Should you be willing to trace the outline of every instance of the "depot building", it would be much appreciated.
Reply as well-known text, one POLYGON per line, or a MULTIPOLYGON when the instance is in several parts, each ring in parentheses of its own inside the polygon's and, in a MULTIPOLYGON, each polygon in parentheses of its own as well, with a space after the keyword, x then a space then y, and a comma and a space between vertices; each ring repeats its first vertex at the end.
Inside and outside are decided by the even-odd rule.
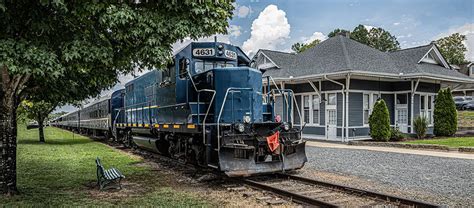
MULTIPOLYGON (((370 138, 368 121, 375 102, 379 99, 383 99, 389 108, 391 126, 399 128, 403 133, 414 133, 413 122, 417 116, 425 116, 430 124, 428 133, 432 133, 434 105, 437 93, 441 88, 448 87, 452 89, 457 89, 474 82, 474 79, 451 68, 439 51, 434 43, 427 45, 390 52, 383 52, 353 40, 343 35, 337 35, 318 44, 314 47, 298 54, 267 50, 259 50, 253 58, 252 66, 263 71, 263 77, 270 75, 271 79, 263 78, 264 85, 270 84, 271 89, 290 89, 294 94, 292 113, 288 113, 284 118, 292 121, 298 127, 303 127, 303 138, 342 141, 365 139, 370 138)), ((288 98, 284 96, 275 97, 276 111, 285 114, 281 110, 288 98)))

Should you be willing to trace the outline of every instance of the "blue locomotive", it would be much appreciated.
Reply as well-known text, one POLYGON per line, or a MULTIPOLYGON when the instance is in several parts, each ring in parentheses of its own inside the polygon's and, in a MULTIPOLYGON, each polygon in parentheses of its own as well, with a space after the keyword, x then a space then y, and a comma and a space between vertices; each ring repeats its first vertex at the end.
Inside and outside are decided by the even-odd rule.
POLYGON ((115 91, 110 97, 91 104, 83 109, 61 117, 52 123, 56 125, 84 133, 101 134, 112 137, 128 146, 133 146, 157 152, 178 160, 197 164, 201 166, 216 168, 230 176, 247 176, 257 174, 301 169, 307 160, 305 152, 305 143, 302 139, 300 130, 293 127, 291 120, 293 96, 291 91, 271 87, 271 77, 266 77, 267 87, 262 86, 262 72, 249 67, 250 60, 239 47, 217 42, 195 42, 190 44, 175 55, 173 63, 163 70, 154 70, 127 83, 124 90, 115 91), (282 100, 281 112, 275 113, 275 103, 277 99, 282 100))

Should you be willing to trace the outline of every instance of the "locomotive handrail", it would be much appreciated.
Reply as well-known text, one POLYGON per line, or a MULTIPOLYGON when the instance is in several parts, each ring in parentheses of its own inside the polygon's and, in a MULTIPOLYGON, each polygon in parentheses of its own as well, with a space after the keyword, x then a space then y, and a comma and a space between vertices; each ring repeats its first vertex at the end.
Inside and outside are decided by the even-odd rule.
MULTIPOLYGON (((299 118, 300 120, 300 125, 304 127, 306 125, 306 122, 304 122, 304 126, 301 123, 303 123, 302 120, 301 112, 297 104, 298 104, 294 95, 294 94, 293 90, 289 89, 285 89, 285 90, 289 90, 293 94, 292 99, 295 103, 296 109, 298 113, 299 118)), ((268 78, 267 81, 267 86, 270 86, 269 80, 271 80, 275 86, 277 90, 281 92, 281 91, 278 87, 278 86, 272 77, 273 76, 265 76, 268 78)), ((288 106, 288 101, 286 97, 284 96, 287 104, 288 106)), ((268 96, 270 92, 267 92, 267 94, 268 96)), ((302 140, 302 137, 300 137, 300 140, 302 140)), ((302 128, 300 132, 301 133, 303 128, 302 128)), ((293 121, 291 125, 293 126, 293 121)), ((272 92, 274 91, 273 89, 272 92)))
MULTIPOLYGON (((201 92, 212 92, 212 95, 211 100, 207 109, 206 113, 204 117, 203 124, 203 144, 206 145, 206 123, 207 117, 211 108, 213 102, 215 97, 216 91, 211 89, 200 89, 198 90, 194 82, 193 78, 190 73, 188 69, 187 72, 188 77, 189 75, 189 80, 190 80, 195 90, 198 94, 198 98, 201 92)), ((197 117, 198 123, 199 123, 200 114, 199 116, 199 113, 197 117)), ((199 111, 199 105, 200 105, 198 101, 197 107, 199 111)))
MULTIPOLYGON (((265 76, 268 78, 272 81, 276 88, 277 89, 276 90, 280 91, 281 94, 281 88, 280 90, 278 86, 272 77, 270 76, 265 76)), ((293 90, 289 89, 282 89, 284 90, 288 90, 293 94, 292 98, 293 96, 293 101, 297 104, 296 99, 294 95, 294 94, 293 90)), ((296 106, 299 117, 301 120, 301 113, 298 106, 299 105, 294 105, 296 106)), ((285 96, 285 100, 288 106, 288 100, 285 96)), ((270 81, 267 81, 267 84, 268 85, 271 83, 268 83, 270 81)), ((273 92, 276 89, 272 89, 274 90, 270 90, 273 92)), ((271 92, 267 92, 267 96, 269 93, 271 92)))
MULTIPOLYGON (((251 91, 254 89, 250 88, 235 88, 231 87, 229 88, 228 88, 224 97, 223 103, 220 110, 217 121, 217 131, 218 153, 220 150, 220 138, 221 140, 220 131, 220 120, 222 113, 224 107, 227 101, 227 97, 229 92, 232 91, 237 90, 247 90, 251 91)), ((252 116, 254 115, 253 112, 253 107, 252 110, 252 116)), ((235 91, 237 92, 239 91, 235 91)))

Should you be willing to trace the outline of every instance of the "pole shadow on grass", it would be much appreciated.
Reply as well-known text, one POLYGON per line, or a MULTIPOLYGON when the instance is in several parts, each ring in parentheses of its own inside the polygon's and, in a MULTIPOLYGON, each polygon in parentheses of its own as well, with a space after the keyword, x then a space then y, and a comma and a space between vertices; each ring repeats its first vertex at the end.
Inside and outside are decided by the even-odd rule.
POLYGON ((17 144, 22 144, 41 145, 66 145, 85 144, 90 143, 95 141, 88 139, 58 139, 48 140, 47 137, 45 143, 43 143, 39 142, 39 139, 22 139, 17 142, 17 144))

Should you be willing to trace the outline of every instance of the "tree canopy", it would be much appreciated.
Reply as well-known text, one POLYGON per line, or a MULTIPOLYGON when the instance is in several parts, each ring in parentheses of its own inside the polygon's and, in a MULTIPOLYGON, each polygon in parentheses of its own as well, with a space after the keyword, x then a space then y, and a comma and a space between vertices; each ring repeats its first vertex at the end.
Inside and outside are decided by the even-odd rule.
POLYGON ((62 0, 42 1, 0 1, 0 73, 1 77, 0 100, 0 153, 0 193, 16 193, 16 187, 16 109, 22 100, 58 102, 70 102, 96 95, 103 89, 113 86, 117 81, 117 74, 128 73, 134 69, 159 67, 167 64, 172 54, 172 44, 177 41, 189 37, 194 39, 218 33, 225 33, 234 8, 231 1, 147 1, 143 3, 134 3, 137 1, 119 1, 113 3, 109 1, 66 1, 62 0))
POLYGON ((354 28, 352 32, 344 29, 336 29, 329 33, 328 37, 333 37, 338 34, 345 33, 350 33, 350 38, 364 44, 377 49, 381 51, 394 51, 400 49, 400 45, 395 36, 391 35, 390 32, 378 27, 374 27, 369 30, 363 25, 359 25, 354 28))
POLYGON ((466 63, 465 57, 465 53, 467 49, 463 42, 467 40, 466 36, 464 35, 460 35, 459 33, 455 33, 451 35, 437 40, 436 43, 441 53, 448 63, 458 65, 466 63))
POLYGON ((310 48, 311 48, 320 43, 320 40, 318 39, 316 39, 309 43, 296 43, 292 45, 291 49, 297 53, 300 53, 305 51, 310 48))

